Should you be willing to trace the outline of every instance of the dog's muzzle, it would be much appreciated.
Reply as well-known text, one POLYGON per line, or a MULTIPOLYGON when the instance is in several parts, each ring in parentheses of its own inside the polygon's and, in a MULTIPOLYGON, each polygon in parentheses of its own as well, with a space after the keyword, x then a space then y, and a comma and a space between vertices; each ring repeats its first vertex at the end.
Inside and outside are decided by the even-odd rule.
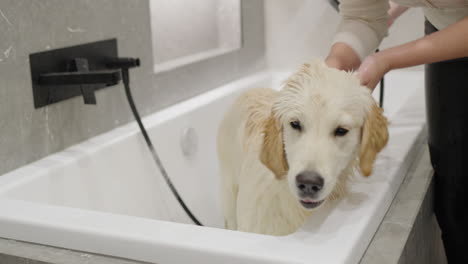
POLYGON ((312 209, 319 206, 324 200, 316 200, 320 192, 324 186, 324 180, 322 176, 316 172, 312 171, 303 171, 296 176, 296 185, 301 204, 308 209, 312 209))

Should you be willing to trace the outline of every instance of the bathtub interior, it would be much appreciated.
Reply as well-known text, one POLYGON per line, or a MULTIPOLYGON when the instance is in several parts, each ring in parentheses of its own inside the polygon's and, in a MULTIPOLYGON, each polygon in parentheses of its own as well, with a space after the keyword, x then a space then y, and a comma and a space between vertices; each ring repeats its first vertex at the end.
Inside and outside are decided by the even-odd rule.
MULTIPOLYGON (((136 124, 132 123, 91 139, 5 175, 0 178, 0 197, 75 208, 185 223, 192 223, 174 197, 154 163, 136 124)), ((150 136, 170 177, 179 193, 190 209, 204 225, 214 227, 223 227, 224 222, 221 212, 216 144, 217 127, 225 110, 242 90, 252 87, 271 87, 275 81, 270 73, 262 73, 196 97, 144 118, 150 136), (185 155, 181 145, 181 141, 187 130, 191 131, 191 152, 185 155)))
MULTIPOLYGON (((74 146, 1 177, 2 185, 0 196, 16 199, 63 206, 186 223, 192 223, 182 210, 167 186, 150 156, 135 124, 132 123, 74 146)), ((178 191, 188 206, 205 226, 223 227, 219 188, 220 184, 216 151, 216 139, 217 127, 226 109, 242 90, 255 87, 272 87, 278 90, 281 83, 288 75, 287 71, 286 72, 264 73, 234 83, 178 104, 144 119, 162 161, 178 191), (181 142, 185 134, 190 130, 191 153, 184 154, 181 142)), ((391 118, 401 107, 418 86, 409 87, 400 80, 416 79, 412 83, 418 83, 419 75, 403 72, 387 75, 387 90, 385 96, 385 113, 391 118)), ((373 95, 378 99, 378 88, 373 95)))
MULTIPOLYGON (((91 212, 130 216, 140 218, 192 224, 166 185, 153 162, 136 125, 131 123, 67 149, 0 177, 0 198, 12 199, 67 208, 78 208, 91 212)), ((246 254, 246 241, 251 241, 250 247, 256 247, 259 253, 285 260, 301 260, 310 259, 311 246, 317 258, 332 261, 327 263, 355 263, 361 256, 392 200, 411 162, 408 157, 412 144, 416 141, 424 123, 424 117, 420 115, 423 104, 422 74, 418 72, 395 71, 386 77, 385 111, 391 122, 389 144, 379 157, 371 178, 355 177, 351 186, 350 194, 344 199, 328 205, 315 214, 295 233, 289 236, 269 239, 260 235, 236 237, 233 233, 218 233, 202 228, 207 236, 206 240, 197 240, 201 233, 193 233, 189 242, 178 239, 177 243, 186 243, 188 248, 200 243, 214 251, 216 239, 211 240, 207 237, 223 237, 229 246, 222 250, 238 251, 230 256, 246 254), (335 248, 334 243, 340 243, 340 254, 334 253, 335 248), (277 252, 264 253, 275 247, 277 252)), ((268 87, 279 88, 282 81, 288 76, 288 72, 262 72, 211 91, 146 117, 144 121, 171 179, 189 208, 204 225, 217 229, 223 227, 216 148, 217 127, 226 109, 244 89, 256 87, 268 87), (189 154, 185 154, 181 147, 181 139, 188 128, 195 132, 191 137, 196 139, 189 154)))

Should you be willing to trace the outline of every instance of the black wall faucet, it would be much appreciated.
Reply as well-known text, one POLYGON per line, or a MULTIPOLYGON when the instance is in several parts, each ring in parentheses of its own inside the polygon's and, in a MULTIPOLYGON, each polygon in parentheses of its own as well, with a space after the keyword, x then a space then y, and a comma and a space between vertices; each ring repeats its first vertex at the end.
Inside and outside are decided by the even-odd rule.
MULTIPOLYGON (((35 108, 39 108, 51 104, 56 103, 77 96, 82 96, 85 104, 96 104, 96 100, 95 91, 104 88, 117 85, 122 79, 122 73, 121 69, 111 64, 118 60, 117 43, 116 38, 102 41, 35 53, 30 55, 30 61, 32 84, 35 108)), ((121 65, 122 61, 118 61, 121 65)))

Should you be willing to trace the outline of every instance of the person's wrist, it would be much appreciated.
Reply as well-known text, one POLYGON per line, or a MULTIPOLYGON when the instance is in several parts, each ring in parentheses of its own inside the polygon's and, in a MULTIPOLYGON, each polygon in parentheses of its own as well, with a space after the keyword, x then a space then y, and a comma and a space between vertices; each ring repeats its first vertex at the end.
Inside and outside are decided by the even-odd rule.
POLYGON ((368 56, 364 60, 358 70, 358 76, 362 85, 366 86, 372 90, 373 90, 378 83, 383 77, 387 72, 391 70, 391 65, 388 59, 389 57, 383 52, 379 52, 368 56))
POLYGON ((392 69, 391 58, 389 55, 388 57, 385 51, 382 51, 371 55, 377 61, 377 65, 378 63, 380 69, 383 73, 384 74, 388 72, 392 69))

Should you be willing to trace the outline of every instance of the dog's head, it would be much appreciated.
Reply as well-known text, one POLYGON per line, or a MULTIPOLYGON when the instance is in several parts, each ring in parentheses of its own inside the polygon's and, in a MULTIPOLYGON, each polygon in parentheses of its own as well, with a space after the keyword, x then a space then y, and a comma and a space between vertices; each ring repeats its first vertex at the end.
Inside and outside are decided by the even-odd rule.
POLYGON ((332 198, 342 191, 347 176, 357 163, 363 175, 367 176, 371 174, 374 161, 378 153, 386 145, 388 137, 387 120, 382 114, 382 109, 377 106, 368 88, 361 86, 357 77, 352 73, 329 68, 322 62, 315 62, 311 64, 305 64, 301 70, 288 79, 273 104, 271 115, 264 125, 264 139, 260 155, 261 162, 273 172, 278 180, 287 179, 291 191, 305 209, 312 209, 319 206, 326 200, 332 198))

